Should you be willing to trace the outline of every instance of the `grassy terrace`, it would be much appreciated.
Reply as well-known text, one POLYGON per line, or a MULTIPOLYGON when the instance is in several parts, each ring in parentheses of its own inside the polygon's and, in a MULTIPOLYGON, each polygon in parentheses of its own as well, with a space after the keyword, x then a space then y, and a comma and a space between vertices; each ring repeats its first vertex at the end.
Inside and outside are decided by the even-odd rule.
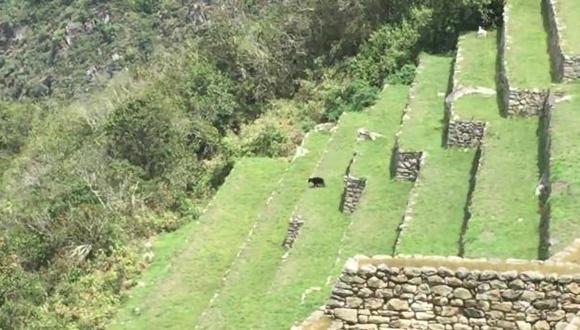
POLYGON ((310 134, 305 147, 310 151, 305 157, 297 158, 291 165, 277 189, 271 202, 259 215, 254 234, 233 265, 229 274, 214 303, 206 309, 204 316, 199 321, 200 328, 224 329, 229 327, 233 328, 246 320, 246 315, 256 314, 261 307, 260 300, 264 293, 268 288, 285 251, 281 246, 288 229, 288 222, 298 201, 307 188, 306 180, 313 172, 329 140, 329 133, 319 132, 310 134))
POLYGON ((557 0, 558 14, 560 21, 564 24, 565 28, 561 37, 563 40, 563 47, 565 52, 572 54, 580 54, 580 35, 577 31, 579 26, 580 18, 580 3, 576 0, 557 0))
MULTIPOLYGON (((536 135, 539 120, 521 118, 501 119, 489 121, 483 149, 483 161, 479 170, 477 180, 473 194, 471 211, 472 215, 465 237, 465 257, 488 257, 534 259, 538 257, 539 234, 538 230, 540 218, 538 211, 538 199, 535 195, 535 190, 538 179, 538 139, 536 135)), ((498 112, 496 105, 489 112, 498 112)))
POLYGON ((452 61, 452 57, 422 54, 420 58, 420 64, 415 81, 414 91, 414 98, 411 102, 400 137, 401 148, 406 151, 439 150, 441 147, 444 122, 444 98, 447 92, 452 61))
MULTIPOLYGON (((151 268, 143 280, 150 280, 145 288, 136 289, 130 300, 119 313, 117 320, 112 327, 122 329, 161 329, 174 328, 178 329, 189 328, 197 319, 220 284, 225 271, 229 268, 252 226, 258 213, 263 207, 287 165, 284 161, 258 158, 240 160, 220 190, 190 237, 186 246, 170 265, 170 272, 158 266, 151 268), (139 308, 142 314, 138 316, 133 312, 135 308, 139 308)), ((160 249, 167 251, 172 247, 166 246, 160 249)), ((168 256, 168 251, 156 257, 168 256)), ((177 249, 184 244, 177 241, 177 249)), ((192 229, 187 227, 183 230, 192 229)))
POLYGON ((401 244, 396 253, 405 254, 444 255, 457 255, 459 251, 459 243, 464 216, 464 207, 467 199, 471 169, 475 153, 475 151, 445 150, 429 153, 420 175, 420 180, 417 184, 416 191, 417 195, 415 204, 411 213, 412 218, 402 235, 401 244))
POLYGON ((458 68, 460 72, 457 83, 462 86, 477 87, 495 88, 496 76, 497 40, 497 33, 491 30, 486 38, 478 38, 476 32, 469 32, 464 34, 459 38, 458 45, 462 58, 458 68))
POLYGON ((337 264, 342 267, 346 258, 359 254, 371 255, 390 254, 396 240, 397 228, 404 213, 409 193, 413 183, 391 180, 389 175, 390 157, 394 143, 395 133, 399 126, 401 115, 407 101, 408 87, 393 86, 385 89, 376 105, 368 110, 369 118, 368 128, 372 131, 380 133, 384 136, 373 142, 360 142, 357 147, 357 160, 352 169, 353 175, 367 179, 367 185, 365 193, 356 211, 352 216, 352 224, 342 245, 341 261, 337 264))
POLYGON ((305 222, 298 239, 286 259, 280 265, 272 280, 252 289, 257 292, 262 291, 263 295, 253 296, 260 299, 236 301, 238 312, 245 317, 230 326, 237 329, 287 329, 296 321, 301 321, 326 301, 331 289, 327 284, 327 279, 332 273, 344 233, 350 222, 349 217, 341 213, 339 209, 343 188, 343 176, 352 157, 356 142, 356 130, 367 125, 367 113, 345 113, 341 119, 340 128, 336 133, 316 172, 324 177, 328 186, 324 189, 311 189, 306 192, 297 207, 297 213, 304 217, 305 222), (321 292, 316 290, 306 297, 304 304, 301 304, 301 296, 308 288, 322 288, 321 292))
MULTIPOLYGON (((479 168, 478 177, 472 196, 471 217, 465 238, 465 255, 471 257, 503 257, 538 258, 538 229, 540 217, 538 213, 538 200, 534 193, 538 177, 538 139, 536 135, 538 124, 538 118, 512 118, 508 119, 501 117, 496 96, 468 95, 455 102, 455 111, 461 118, 488 121, 487 133, 484 139, 483 154, 484 160, 479 168)), ((478 39, 471 37, 460 43, 465 65, 461 68, 460 81, 471 80, 475 77, 488 77, 485 87, 493 87, 489 77, 494 77, 496 71, 494 54, 497 50, 496 43, 491 43, 489 35, 487 39, 478 39), (471 57, 479 57, 477 62, 471 61, 471 57), (486 54, 485 59, 478 54, 486 54)))
POLYGON ((551 129, 552 137, 551 175, 552 191, 550 199, 551 211, 551 239, 553 243, 552 252, 561 251, 575 239, 580 231, 580 202, 580 129, 580 85, 574 84, 565 87, 565 91, 571 94, 574 99, 556 105, 552 115, 551 129))
POLYGON ((420 180, 415 189, 415 200, 408 228, 402 233, 401 244, 396 252, 406 254, 427 254, 456 255, 463 222, 465 204, 469 186, 470 172, 474 155, 474 151, 446 150, 441 144, 445 124, 444 97, 448 84, 452 59, 448 57, 422 55, 422 68, 416 77, 415 98, 411 100, 409 117, 402 126, 401 144, 405 150, 424 151, 428 154, 420 173, 420 180))
POLYGON ((549 55, 547 49, 548 41, 548 37, 544 27, 542 12, 542 1, 530 0, 509 0, 507 3, 510 9, 510 13, 507 33, 509 46, 506 52, 506 60, 508 68, 508 78, 512 87, 517 88, 544 88, 549 86, 551 82, 550 69, 551 71, 549 55))

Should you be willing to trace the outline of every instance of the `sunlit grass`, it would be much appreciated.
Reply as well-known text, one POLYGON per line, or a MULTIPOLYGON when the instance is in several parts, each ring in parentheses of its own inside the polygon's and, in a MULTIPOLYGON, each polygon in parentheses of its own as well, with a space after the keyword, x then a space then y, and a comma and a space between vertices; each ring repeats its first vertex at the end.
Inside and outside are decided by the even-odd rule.
POLYGON ((542 9, 542 5, 543 1, 529 0, 510 0, 507 3, 511 10, 507 33, 508 33, 509 46, 506 52, 506 59, 508 67, 508 78, 510 82, 510 87, 515 88, 544 88, 549 87, 551 80, 550 69, 551 71, 548 49, 548 35, 544 28, 542 9))
POLYGON ((153 267, 143 279, 147 286, 133 291, 132 296, 120 311, 112 328, 125 329, 179 329, 188 328, 195 323, 220 284, 225 271, 229 268, 254 222, 258 213, 264 206, 268 197, 274 188, 286 165, 285 161, 257 158, 240 160, 223 186, 194 230, 190 225, 162 242, 157 248, 159 256, 172 256, 171 250, 183 250, 169 262, 161 260, 160 264, 153 267), (187 244, 183 249, 184 237, 188 237, 187 244), (139 313, 135 313, 135 308, 139 308, 139 313))

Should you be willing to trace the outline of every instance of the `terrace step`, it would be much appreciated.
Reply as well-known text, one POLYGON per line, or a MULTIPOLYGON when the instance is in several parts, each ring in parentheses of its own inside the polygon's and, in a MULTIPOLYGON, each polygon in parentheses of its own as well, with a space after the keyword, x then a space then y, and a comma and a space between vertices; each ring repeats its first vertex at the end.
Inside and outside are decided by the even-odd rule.
POLYGON ((518 116, 535 116, 542 112, 547 96, 551 81, 550 68, 550 58, 546 49, 547 34, 544 28, 542 10, 542 1, 514 0, 506 2, 504 9, 504 22, 501 35, 500 50, 501 59, 500 64, 500 88, 502 92, 502 102, 506 114, 518 116))
POLYGON ((238 161, 224 184, 199 220, 199 224, 188 241, 182 252, 177 255, 166 270, 155 269, 166 273, 157 276, 155 283, 147 283, 147 287, 136 291, 121 311, 111 327, 120 329, 171 328, 186 328, 197 320, 201 313, 220 285, 223 276, 230 266, 251 229, 258 213, 263 208, 287 165, 285 161, 262 158, 247 158, 238 161), (137 318, 134 313, 135 309, 139 311, 137 318), (187 309, 181 307, 188 305, 187 309))
MULTIPOLYGON (((225 329, 229 326, 240 324, 239 317, 240 313, 251 314, 253 309, 259 307, 258 301, 274 275, 282 257, 286 251, 282 245, 289 226, 288 221, 294 219, 296 205, 308 189, 306 179, 315 171, 327 149, 332 138, 328 132, 318 131, 308 135, 303 145, 303 149, 309 151, 302 157, 296 158, 291 164, 274 192, 272 200, 268 205, 257 217, 254 232, 231 266, 230 271, 219 290, 217 296, 207 306, 197 325, 198 328, 214 328, 225 329)), ((299 234, 293 243, 301 239, 299 234)))
POLYGON ((414 162, 418 164, 416 171, 416 181, 410 196, 394 249, 394 253, 440 253, 446 255, 457 255, 459 251, 459 243, 464 215, 464 208, 470 185, 470 174, 475 152, 445 149, 442 144, 445 128, 445 107, 444 100, 448 85, 452 59, 448 57, 423 55, 399 134, 397 144, 397 154, 395 166, 399 173, 407 164, 400 162, 402 156, 410 155, 415 157, 414 162))

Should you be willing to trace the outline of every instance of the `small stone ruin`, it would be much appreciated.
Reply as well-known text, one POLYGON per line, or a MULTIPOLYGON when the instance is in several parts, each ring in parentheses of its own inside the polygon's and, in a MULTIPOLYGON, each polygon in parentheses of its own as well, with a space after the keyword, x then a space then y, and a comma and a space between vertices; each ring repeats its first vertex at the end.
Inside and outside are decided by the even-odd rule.
POLYGON ((282 245, 285 249, 289 249, 292 248, 299 234, 300 228, 303 226, 304 222, 303 218, 299 215, 293 215, 290 220, 287 235, 282 245))
POLYGON ((484 136, 485 132, 486 123, 481 121, 450 121, 448 126, 447 145, 451 147, 472 148, 479 146, 484 136))
POLYGON ((367 179, 363 178, 357 178, 349 174, 344 176, 345 189, 344 196, 343 200, 342 211, 347 214, 352 214, 355 210, 359 203, 366 186, 367 179))
POLYGON ((412 181, 416 181, 419 173, 423 152, 402 152, 397 150, 395 157, 395 178, 399 180, 412 181))

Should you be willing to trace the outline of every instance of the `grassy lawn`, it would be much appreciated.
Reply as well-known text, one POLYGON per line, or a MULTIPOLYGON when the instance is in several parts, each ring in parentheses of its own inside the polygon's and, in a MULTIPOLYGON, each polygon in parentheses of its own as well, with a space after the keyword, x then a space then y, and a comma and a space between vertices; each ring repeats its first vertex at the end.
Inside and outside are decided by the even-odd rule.
POLYGON ((235 328, 244 322, 246 315, 258 313, 261 307, 260 298, 267 289, 280 263, 281 258, 285 251, 282 247, 282 242, 286 235, 288 227, 288 222, 298 201, 308 187, 306 180, 313 172, 330 138, 329 132, 311 133, 307 140, 305 146, 310 152, 304 157, 298 158, 291 164, 282 181, 275 191, 275 195, 271 202, 259 215, 253 236, 232 266, 231 271, 213 304, 206 309, 204 315, 200 318, 199 327, 205 329, 218 329, 235 328))
MULTIPOLYGON (((136 291, 129 301, 121 310, 112 328, 125 329, 178 329, 189 328, 197 319, 220 284, 225 271, 229 268, 252 226, 258 213, 263 207, 287 165, 285 161, 257 158, 240 160, 237 164, 224 185, 218 192, 205 214, 200 218, 200 223, 191 235, 183 252, 176 256, 172 263, 170 272, 158 266, 152 268, 143 280, 154 280, 145 287, 136 291), (133 312, 135 308, 139 308, 142 315, 137 315, 133 312)), ((156 257, 171 256, 169 252, 173 243, 166 240, 166 246, 156 250, 167 251, 156 257)), ((183 244, 185 235, 175 233, 173 237, 178 248, 183 244)), ((182 232, 192 232, 191 228, 184 228, 182 232)))
POLYGON ((511 8, 510 19, 508 25, 508 35, 509 47, 506 51, 506 59, 508 67, 508 78, 510 82, 510 86, 514 88, 548 88, 551 82, 550 69, 550 60, 548 52, 548 37, 544 28, 542 12, 542 1, 538 0, 509 0, 507 5, 511 8))
POLYGON ((342 244, 341 259, 338 264, 341 269, 346 259, 357 254, 373 255, 384 254, 391 254, 397 235, 397 228, 404 213, 412 183, 390 180, 389 169, 395 134, 399 126, 401 115, 407 101, 408 87, 393 86, 385 89, 376 105, 368 110, 369 118, 368 128, 372 131, 380 133, 384 136, 373 142, 366 141, 357 143, 357 159, 352 168, 353 174, 358 177, 363 177, 367 179, 367 185, 366 190, 356 211, 352 216, 352 223, 342 244))
POLYGON ((459 38, 458 45, 462 58, 457 68, 461 71, 458 77, 458 85, 472 87, 485 87, 495 89, 496 75, 497 43, 497 33, 494 31, 489 31, 487 38, 478 38, 476 32, 470 32, 463 35, 459 38))
POLYGON ((552 192, 550 197, 551 213, 551 239, 553 243, 552 252, 557 252, 563 249, 579 236, 580 230, 580 201, 580 85, 575 84, 566 87, 566 91, 572 94, 573 100, 558 104, 553 112, 551 125, 552 129, 552 148, 551 171, 552 192))
POLYGON ((475 151, 449 150, 442 149, 435 152, 429 153, 425 163, 420 173, 420 180, 417 184, 416 191, 416 202, 411 213, 412 218, 407 228, 403 231, 400 246, 396 252, 402 254, 443 255, 457 255, 459 251, 459 244, 464 217, 464 209, 468 194, 470 177, 475 151))
POLYGON ((472 201, 472 215, 465 238, 465 257, 487 257, 533 259, 538 257, 539 234, 538 230, 540 218, 538 211, 538 198, 534 193, 539 178, 538 161, 538 140, 536 133, 538 126, 538 119, 513 118, 496 120, 489 123, 483 149, 483 161, 478 174, 472 201))
POLYGON ((401 148, 406 151, 416 151, 435 150, 441 148, 443 127, 447 124, 444 120, 443 112, 444 108, 444 99, 447 93, 452 61, 452 57, 422 54, 420 60, 421 62, 420 69, 416 77, 416 84, 413 91, 415 96, 408 111, 407 116, 403 124, 403 129, 400 138, 401 148))
POLYGON ((557 9, 560 21, 564 24, 565 28, 561 37, 563 40, 563 47, 565 52, 572 54, 580 54, 580 33, 579 35, 578 30, 580 19, 580 3, 576 0, 558 0, 557 5, 557 9))
POLYGON ((318 307, 325 303, 331 289, 331 283, 327 283, 327 279, 332 273, 344 233, 349 224, 349 217, 341 213, 339 209, 343 188, 343 176, 352 156, 356 143, 356 130, 367 125, 367 113, 347 113, 342 116, 340 128, 336 133, 316 172, 325 178, 327 185, 326 189, 311 189, 306 192, 297 207, 297 212, 306 220, 299 237, 286 260, 281 263, 272 281, 253 289, 257 291, 266 290, 262 296, 251 302, 256 305, 247 315, 245 306, 239 306, 246 317, 229 326, 238 329, 287 329, 296 321, 301 321, 318 307), (301 301, 301 295, 311 288, 315 291, 306 296, 303 305, 301 301))

